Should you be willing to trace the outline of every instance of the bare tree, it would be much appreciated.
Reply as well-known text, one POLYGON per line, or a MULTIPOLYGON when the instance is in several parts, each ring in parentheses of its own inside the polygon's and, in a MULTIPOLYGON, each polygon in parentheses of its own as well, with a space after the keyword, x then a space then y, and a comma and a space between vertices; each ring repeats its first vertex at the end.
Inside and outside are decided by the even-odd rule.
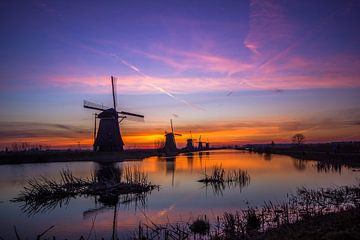
POLYGON ((294 144, 301 145, 304 143, 305 137, 303 134, 299 133, 297 134, 296 134, 292 137, 292 141, 294 144))
POLYGON ((160 149, 164 148, 165 144, 165 143, 163 139, 158 139, 154 141, 154 145, 156 149, 160 149))

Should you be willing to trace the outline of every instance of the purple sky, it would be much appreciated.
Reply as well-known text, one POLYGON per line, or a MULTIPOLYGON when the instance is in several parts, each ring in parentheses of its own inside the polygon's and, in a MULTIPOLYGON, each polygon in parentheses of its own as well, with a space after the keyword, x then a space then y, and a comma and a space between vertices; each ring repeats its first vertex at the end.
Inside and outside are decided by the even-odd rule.
MULTIPOLYGON (((151 146, 154 140, 161 138, 165 129, 169 129, 169 119, 173 117, 176 129, 186 135, 191 129, 196 136, 202 135, 214 144, 262 142, 276 141, 285 143, 296 132, 304 133, 309 142, 326 141, 360 140, 360 1, 278 1, 264 0, 242 1, 152 1, 36 1, 1 1, 0 42, 0 144, 4 146, 16 142, 29 142, 63 147, 76 146, 79 141, 88 146, 91 142, 93 120, 91 111, 82 108, 82 99, 111 105, 110 75, 118 77, 118 95, 119 105, 122 109, 145 114, 145 122, 123 122, 122 131, 127 147, 151 146)), ((177 141, 183 143, 187 135, 177 141)))

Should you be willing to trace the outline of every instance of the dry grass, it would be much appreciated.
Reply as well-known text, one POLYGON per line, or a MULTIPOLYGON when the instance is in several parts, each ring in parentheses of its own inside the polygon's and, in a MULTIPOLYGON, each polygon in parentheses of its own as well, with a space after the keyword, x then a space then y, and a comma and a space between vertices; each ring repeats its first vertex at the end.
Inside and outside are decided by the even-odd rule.
POLYGON ((350 210, 359 211, 360 203, 360 185, 331 188, 325 188, 314 190, 303 188, 299 188, 296 194, 290 196, 287 202, 276 204, 269 202, 260 208, 255 208, 241 209, 235 212, 226 212, 212 223, 207 221, 210 229, 206 229, 202 217, 188 223, 176 224, 157 225, 151 222, 151 224, 140 224, 139 230, 131 239, 141 240, 160 239, 168 240, 189 239, 228 240, 245 239, 257 239, 269 230, 281 228, 303 221, 307 221, 311 219, 312 224, 316 224, 316 220, 321 216, 325 217, 329 214, 340 213, 350 210), (196 231, 192 230, 194 226, 199 226, 200 230, 196 231), (207 231, 199 231, 205 229, 207 231))
POLYGON ((40 177, 27 180, 27 184, 17 198, 12 199, 13 202, 22 202, 22 210, 29 215, 50 210, 56 207, 68 204, 71 198, 75 198, 79 196, 101 196, 110 199, 121 195, 125 202, 131 201, 133 199, 141 199, 140 195, 149 192, 158 187, 149 182, 147 175, 138 168, 126 168, 122 177, 118 168, 106 173, 106 177, 102 178, 98 176, 84 179, 74 176, 70 170, 62 170, 60 173, 61 179, 58 181, 54 179, 49 179, 44 177, 40 177))
POLYGON ((211 169, 211 173, 210 174, 204 173, 204 177, 201 179, 197 181, 203 183, 204 183, 206 188, 209 186, 212 188, 213 192, 217 195, 222 195, 222 193, 226 188, 227 187, 239 187, 240 190, 249 185, 250 181, 250 176, 247 171, 241 170, 241 169, 229 171, 228 172, 223 169, 221 165, 217 166, 217 165, 211 169))

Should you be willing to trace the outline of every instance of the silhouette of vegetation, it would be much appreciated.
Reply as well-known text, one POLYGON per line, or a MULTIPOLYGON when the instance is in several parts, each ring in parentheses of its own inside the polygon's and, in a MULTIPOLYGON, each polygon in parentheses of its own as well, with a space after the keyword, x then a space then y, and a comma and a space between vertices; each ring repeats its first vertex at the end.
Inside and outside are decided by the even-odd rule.
POLYGON ((229 171, 227 172, 223 169, 221 165, 217 166, 214 166, 212 169, 210 174, 204 173, 204 178, 203 178, 197 181, 203 183, 204 183, 206 188, 210 185, 212 188, 215 195, 222 195, 223 190, 224 190, 228 187, 239 187, 241 191, 244 187, 249 185, 250 181, 250 176, 247 171, 241 170, 241 169, 229 171))
POLYGON ((33 144, 26 142, 22 142, 18 143, 13 143, 9 146, 5 148, 5 152, 27 152, 25 151, 35 152, 48 150, 51 148, 47 145, 35 144, 33 144))
MULTIPOLYGON (((360 216, 360 184, 357 185, 332 188, 323 188, 315 190, 300 187, 295 195, 290 195, 287 202, 276 204, 270 202, 266 203, 263 207, 243 209, 233 212, 226 212, 212 223, 203 218, 199 218, 192 222, 182 224, 178 223, 174 224, 159 225, 152 222, 150 225, 142 223, 139 224, 139 231, 135 233, 131 239, 190 239, 233 240, 238 239, 267 239, 267 232, 276 231, 285 231, 304 222, 310 222, 312 226, 301 226, 303 235, 306 231, 307 227, 311 227, 315 231, 314 227, 320 224, 318 219, 322 217, 326 221, 328 214, 333 214, 346 215, 351 213, 349 212, 343 212, 351 209, 353 220, 356 216, 360 216), (196 235, 201 235, 198 239, 196 235), (209 230, 207 227, 209 223, 209 230)), ((271 239, 290 239, 291 234, 288 233, 287 238, 277 238, 283 233, 280 232, 279 235, 273 234, 271 239)), ((357 220, 349 225, 353 226, 360 225, 357 220)), ((348 236, 348 233, 334 233, 334 235, 338 234, 348 236)), ((294 229, 291 233, 295 233, 296 229, 294 229)), ((296 238, 299 239, 309 239, 307 238, 296 238)), ((340 228, 334 231, 339 231, 340 228)))
POLYGON ((130 150, 126 150, 122 152, 96 152, 88 150, 43 150, 39 151, 35 150, 19 151, 7 151, 0 152, 0 164, 10 164, 35 163, 60 162, 83 161, 88 161, 111 162, 122 161, 130 159, 143 159, 147 157, 156 156, 160 154, 154 149, 132 149, 130 150))
MULTIPOLYGON (((359 239, 359 231, 360 223, 358 220, 360 216, 360 182, 357 185, 331 188, 322 188, 315 190, 304 188, 299 188, 296 194, 290 196, 287 202, 275 204, 268 202, 263 207, 242 209, 232 212, 226 212, 211 222, 205 217, 199 217, 192 221, 186 222, 170 223, 163 225, 154 223, 150 218, 144 223, 140 223, 137 229, 129 239, 136 240, 147 240, 158 239, 170 240, 203 239, 203 240, 270 239, 359 239)), ((51 226, 37 236, 42 237, 48 231, 55 227, 51 226)), ((14 229, 17 239, 21 239, 15 227, 14 229)), ((83 236, 79 239, 85 239, 83 236)))
POLYGON ((106 179, 97 176, 90 178, 79 178, 73 175, 71 171, 67 170, 62 170, 60 173, 60 181, 43 177, 34 178, 27 180, 27 185, 19 195, 19 196, 11 200, 13 202, 19 202, 23 203, 22 210, 29 215, 54 209, 55 207, 65 205, 69 203, 70 199, 80 196, 100 196, 104 201, 108 199, 118 199, 118 196, 122 196, 122 202, 137 201, 142 200, 147 193, 159 187, 150 183, 146 174, 137 168, 125 168, 124 174, 120 175, 120 170, 108 172, 106 179))
POLYGON ((198 218, 189 225, 189 227, 190 231, 194 234, 204 235, 208 233, 210 229, 210 225, 208 220, 206 219, 206 215, 204 218, 198 218))
POLYGON ((214 166, 211 171, 211 174, 209 175, 206 173, 204 173, 204 178, 200 179, 199 182, 210 183, 230 183, 234 182, 240 183, 249 182, 250 178, 249 174, 247 172, 240 169, 227 172, 222 168, 222 164, 218 166, 214 166))
POLYGON ((303 134, 299 133, 297 134, 296 134, 292 137, 292 141, 294 144, 301 145, 303 144, 305 140, 305 136, 303 134))
POLYGON ((162 139, 158 139, 154 141, 154 145, 155 149, 158 149, 156 150, 160 151, 164 148, 165 144, 165 141, 162 139))
POLYGON ((325 143, 307 144, 303 143, 299 146, 298 144, 276 144, 274 147, 270 144, 264 144, 246 145, 244 148, 247 150, 261 154, 278 154, 287 155, 298 159, 307 160, 315 160, 329 166, 329 164, 333 164, 337 169, 340 165, 351 167, 360 167, 360 141, 354 142, 339 142, 325 143))

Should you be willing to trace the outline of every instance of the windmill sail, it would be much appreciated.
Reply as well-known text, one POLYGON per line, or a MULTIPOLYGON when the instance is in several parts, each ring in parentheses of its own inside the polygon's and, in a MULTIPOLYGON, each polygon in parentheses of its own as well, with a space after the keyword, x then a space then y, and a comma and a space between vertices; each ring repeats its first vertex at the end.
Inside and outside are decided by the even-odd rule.
POLYGON ((111 76, 112 91, 113 99, 113 107, 116 111, 117 99, 116 89, 117 85, 117 79, 115 77, 111 76))
POLYGON ((117 113, 130 116, 141 118, 144 118, 144 116, 139 114, 131 113, 129 112, 121 111, 117 113))
POLYGON ((102 111, 109 109, 111 107, 109 107, 102 105, 98 104, 85 100, 83 102, 83 107, 86 108, 102 111))

